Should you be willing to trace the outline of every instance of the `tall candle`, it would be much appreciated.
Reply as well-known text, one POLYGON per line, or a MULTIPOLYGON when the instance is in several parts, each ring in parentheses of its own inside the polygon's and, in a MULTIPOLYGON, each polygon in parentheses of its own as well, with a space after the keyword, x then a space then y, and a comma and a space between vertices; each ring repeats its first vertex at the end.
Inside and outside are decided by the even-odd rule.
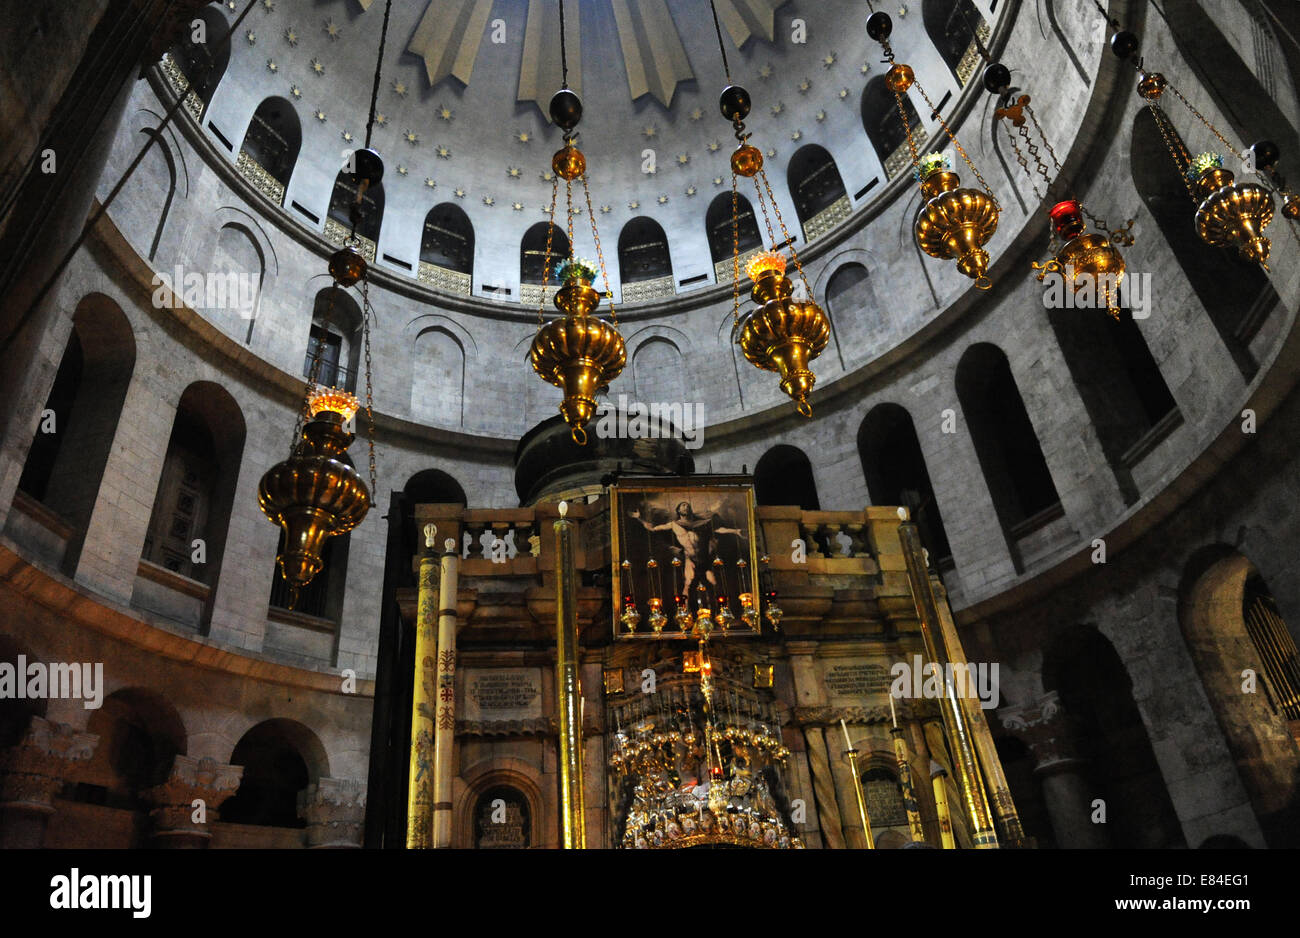
POLYGON ((889 696, 889 701, 891 717, 891 720, 893 728, 898 728, 893 694, 891 692, 889 696))
POLYGON ((849 750, 854 749, 847 727, 843 718, 840 721, 846 742, 847 748, 849 750))

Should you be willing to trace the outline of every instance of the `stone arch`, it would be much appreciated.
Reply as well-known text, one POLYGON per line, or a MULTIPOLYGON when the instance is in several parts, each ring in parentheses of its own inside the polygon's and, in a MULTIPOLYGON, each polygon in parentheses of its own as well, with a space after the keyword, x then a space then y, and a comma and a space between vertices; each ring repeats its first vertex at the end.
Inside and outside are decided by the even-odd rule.
POLYGON ((188 21, 182 28, 180 41, 172 48, 172 53, 191 90, 204 104, 205 111, 229 64, 231 43, 223 41, 230 28, 220 10, 209 5, 198 11, 194 20, 188 21), (204 33, 202 42, 195 42, 193 24, 196 19, 202 21, 204 33))
POLYGON ((1287 721, 1300 720, 1300 660, 1293 635, 1282 620, 1260 573, 1248 559, 1229 546, 1217 543, 1194 552, 1185 566, 1179 590, 1178 617, 1181 631, 1268 845, 1276 848, 1300 844, 1300 759, 1287 721), (1256 692, 1243 693, 1246 669, 1256 674, 1256 692))
POLYGON ((793 200, 799 221, 806 227, 810 220, 842 198, 847 198, 847 192, 835 161, 829 152, 819 145, 810 143, 801 147, 792 155, 787 168, 787 184, 793 200))
POLYGON ((169 134, 161 133, 157 126, 140 127, 134 142, 142 148, 149 137, 154 141, 136 173, 125 183, 114 203, 116 213, 130 212, 133 221, 140 225, 148 242, 146 259, 155 261, 170 211, 177 195, 180 179, 176 153, 168 139, 169 134), (155 206, 157 214, 152 213, 155 206))
POLYGON ((64 535, 64 547, 44 558, 68 572, 75 570, 112 447, 136 360, 136 343, 132 326, 116 302, 104 294, 93 293, 83 297, 74 311, 72 329, 44 408, 53 413, 52 432, 44 432, 44 420, 38 426, 18 484, 19 491, 47 508, 70 529, 64 535))
POLYGON ((250 344, 259 307, 266 270, 266 258, 259 241, 245 225, 234 221, 226 223, 219 229, 205 293, 204 314, 211 320, 226 327, 235 337, 246 344, 250 344))
POLYGON ((281 718, 272 718, 261 722, 247 730, 235 745, 228 762, 244 768, 238 791, 220 806, 221 820, 226 822, 279 827, 306 827, 297 798, 310 785, 330 776, 327 752, 314 731, 296 720, 281 718))
MULTIPOLYGON (((356 234, 377 246, 382 227, 385 204, 384 186, 381 182, 368 188, 362 198, 363 212, 356 227, 356 234)), ((349 179, 348 167, 344 165, 335 178, 327 213, 328 218, 349 231, 353 230, 350 211, 357 197, 357 189, 349 179)))
MULTIPOLYGON (((250 159, 277 183, 280 189, 278 204, 282 204, 300 152, 302 140, 301 123, 293 104, 285 98, 278 96, 269 96, 260 103, 251 118, 240 148, 240 158, 250 159)), ((269 193, 259 186, 264 195, 269 193)))
POLYGON ((518 758, 506 757, 480 763, 461 772, 461 779, 465 784, 455 800, 452 847, 460 849, 473 848, 476 844, 476 824, 475 809, 483 795, 495 788, 508 787, 520 793, 528 806, 532 827, 530 847, 543 847, 552 845, 555 834, 542 792, 540 771, 530 763, 518 758))
POLYGON ((625 223, 619 235, 618 250, 620 283, 627 284, 673 276, 673 272, 667 237, 661 225, 651 217, 638 216, 625 223))
MULTIPOLYGON (((956 391, 984 477, 1008 543, 1013 545, 1021 538, 1059 516, 1061 512, 1060 499, 1036 433, 1028 415, 1005 353, 992 343, 976 343, 966 350, 959 361, 955 378, 956 391)), ((1022 559, 1014 548, 1011 553, 1018 570, 1022 569, 1022 559)))
POLYGON ((317 383, 356 391, 362 343, 357 340, 363 324, 363 312, 353 296, 341 287, 329 286, 318 291, 313 302, 312 314, 308 332, 303 370, 303 377, 310 376, 315 359, 319 355, 320 361, 317 371, 317 383))
MULTIPOLYGON (((1047 643, 1043 653, 1042 685, 1047 692, 1055 691, 1070 722, 1072 740, 1087 795, 1075 809, 1087 813, 1093 798, 1105 801, 1107 820, 1104 831, 1112 848, 1161 848, 1186 846, 1182 830, 1149 737, 1147 727, 1135 701, 1131 677, 1112 643, 1092 624, 1075 624, 1059 631, 1047 643)), ((1091 824, 1087 817, 1078 817, 1079 824, 1091 824)))
MULTIPOLYGON (((1237 252, 1214 247, 1202 241, 1194 229, 1194 205, 1182 181, 1151 109, 1142 107, 1134 117, 1130 155, 1132 182, 1182 271, 1244 377, 1249 382, 1259 367, 1249 350, 1249 342, 1278 301, 1277 293, 1258 265, 1240 258, 1237 252)), ((1176 139, 1178 131, 1167 129, 1176 139)))
POLYGON ((415 335, 414 377, 411 383, 411 419, 442 426, 465 426, 465 348, 452 330, 440 326, 428 326, 415 335))
MULTIPOLYGON (((731 259, 737 246, 741 256, 756 248, 762 247, 763 243, 752 202, 744 195, 737 192, 735 205, 737 224, 733 233, 733 201, 731 192, 722 192, 711 201, 705 215, 705 232, 710 251, 711 261, 716 265, 731 259)), ((746 276, 742 265, 741 278, 746 276)))
POLYGON ((964 84, 959 67, 976 41, 976 30, 986 22, 971 0, 922 0, 922 19, 927 34, 942 59, 959 81, 964 84))
MULTIPOLYGON (((897 100, 892 92, 886 87, 883 75, 877 75, 865 84, 860 99, 860 115, 863 128, 887 177, 892 178, 911 165, 906 130, 899 114, 897 100)), ((921 120, 909 96, 905 93, 902 98, 909 126, 915 136, 922 128, 921 120)))
POLYGON ((68 776, 73 800, 140 811, 147 807, 143 795, 150 788, 167 780, 176 756, 187 754, 188 741, 185 725, 171 702, 154 690, 136 687, 118 689, 105 697, 102 706, 90 716, 85 732, 100 736, 91 759, 72 768, 68 776))
POLYGON ((818 511, 820 507, 815 480, 809 459, 801 449, 788 444, 780 444, 767 450, 759 460, 754 469, 754 481, 756 505, 796 505, 805 511, 818 511))
POLYGON ((141 596, 138 584, 134 601, 168 617, 186 616, 184 623, 206 631, 212 593, 219 580, 246 435, 246 423, 238 403, 225 388, 211 381, 196 381, 180 395, 152 508, 141 560, 186 579, 206 585, 209 594, 193 612, 159 604, 157 595, 141 596))
POLYGON ((647 404, 656 402, 685 404, 687 395, 682 354, 677 344, 667 337, 655 335, 647 338, 636 347, 631 356, 634 392, 637 400, 647 404))
POLYGON ((869 494, 874 505, 904 505, 918 525, 923 545, 930 551, 936 567, 946 567, 951 561, 951 550, 926 464, 910 413, 899 404, 881 403, 872 408, 863 419, 858 429, 857 446, 869 494))

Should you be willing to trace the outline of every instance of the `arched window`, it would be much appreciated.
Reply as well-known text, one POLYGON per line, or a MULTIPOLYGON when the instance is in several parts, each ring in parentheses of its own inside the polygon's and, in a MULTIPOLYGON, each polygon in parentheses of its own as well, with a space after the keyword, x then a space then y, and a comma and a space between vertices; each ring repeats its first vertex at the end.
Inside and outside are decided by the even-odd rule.
POLYGON ((398 566, 399 587, 414 587, 416 583, 415 574, 409 559, 418 555, 424 546, 422 527, 415 517, 415 508, 420 505, 445 504, 467 505, 467 499, 464 489, 454 477, 442 470, 426 469, 414 474, 408 481, 400 494, 403 508, 402 519, 402 539, 408 561, 398 566))
POLYGON ((801 450, 793 446, 783 444, 770 448, 759 460, 754 471, 755 502, 760 505, 796 505, 805 511, 821 510, 810 461, 801 450))
POLYGON ((1178 423, 1177 406, 1130 310, 1122 309, 1119 323, 1100 310, 1073 310, 1051 309, 1047 313, 1070 372, 1105 453, 1130 504, 1139 497, 1129 470, 1178 423))
POLYGON ((1168 244, 1186 278, 1203 305, 1216 330, 1247 381, 1259 368, 1247 345, 1279 298, 1259 265, 1242 259, 1236 251, 1210 246, 1199 237, 1194 228, 1195 203, 1190 198, 1150 109, 1142 108, 1135 115, 1132 134, 1131 170, 1135 188, 1153 217, 1155 227, 1168 244))
POLYGON ((942 58, 963 86, 974 72, 978 60, 978 48, 976 44, 977 29, 987 38, 987 25, 972 0, 923 0, 922 16, 926 32, 942 58))
POLYGON ((993 344, 979 343, 968 349, 959 362, 956 375, 956 389, 986 483, 1003 527, 1012 542, 1061 515, 1059 496, 1005 354, 993 344))
POLYGON ((859 453, 872 505, 904 505, 918 525, 923 545, 930 551, 936 568, 950 562, 951 551, 925 462, 910 414, 905 408, 890 402, 873 407, 860 424, 857 440, 859 453))
MULTIPOLYGON (((166 781, 172 769, 175 757, 186 753, 187 739, 185 728, 174 707, 166 700, 153 692, 137 688, 125 688, 108 695, 90 717, 86 731, 100 738, 88 762, 73 765, 69 773, 67 793, 74 802, 142 812, 153 806, 143 797, 149 789, 166 781)), ((124 842, 123 847, 136 845, 124 842)))
MULTIPOLYGON (((131 326, 119 307, 100 293, 85 297, 74 312, 73 327, 20 476, 14 505, 56 535, 56 543, 34 553, 67 573, 75 571, 82 545, 81 539, 90 521, 110 453, 135 362, 136 346, 131 326), (30 510, 36 504, 45 510, 30 510)), ((25 546, 50 543, 44 534, 34 539, 22 538, 25 546)), ((7 530, 14 532, 12 519, 7 530)))
POLYGON ((238 162, 242 171, 250 173, 250 163, 261 169, 261 173, 251 172, 260 192, 281 206, 300 151, 302 136, 300 121, 292 104, 284 98, 273 96, 265 99, 254 113, 242 144, 238 162))
MULTIPOLYGON (((861 96, 860 111, 863 127, 889 179, 911 166, 911 154, 907 144, 907 135, 894 94, 886 87, 883 76, 878 75, 866 83, 861 96)), ((909 95, 903 94, 902 99, 909 127, 918 143, 926 139, 926 133, 909 95)))
MULTIPOLYGON (((357 190, 348 177, 347 169, 345 166, 337 175, 332 192, 327 218, 335 224, 326 226, 326 234, 338 244, 352 230, 351 209, 357 199, 357 190)), ((384 191, 382 183, 368 187, 362 199, 363 212, 356 229, 357 234, 368 241, 368 245, 363 244, 363 251, 370 260, 374 259, 375 246, 378 242, 382 223, 384 207, 384 191)))
POLYGON ((531 820, 528 802, 522 793, 509 786, 498 786, 485 791, 476 802, 474 813, 474 848, 479 849, 523 849, 532 846, 531 820))
MULTIPOLYGON (((190 385, 181 396, 170 435, 142 553, 142 561, 212 588, 218 582, 246 432, 243 414, 229 393, 214 383, 202 381, 190 385)), ((136 602, 162 615, 181 616, 180 612, 142 595, 138 586, 136 602)), ((186 624, 202 625, 189 617, 186 624)))
POLYGON ((793 155, 788 166, 787 179, 798 217, 803 226, 805 240, 809 242, 849 215, 849 205, 846 189, 835 162, 828 151, 816 144, 807 144, 793 155))
POLYGON ((191 90, 205 105, 209 102, 229 63, 231 44, 223 41, 228 29, 227 22, 219 11, 209 6, 198 12, 197 17, 186 24, 182 31, 180 42, 173 48, 172 53, 191 90))
POLYGON ((1085 811, 1094 798, 1101 798, 1107 806, 1107 823, 1102 826, 1112 848, 1175 848, 1186 844, 1142 716, 1134 699, 1132 681, 1112 643, 1092 625, 1078 625, 1066 629, 1049 642, 1043 653, 1042 683, 1045 690, 1058 692, 1061 709, 1069 716, 1076 735, 1072 741, 1081 759, 1079 771, 1087 786, 1087 796, 1078 807, 1085 811))
MULTIPOLYGON (((733 205, 731 192, 723 192, 713 199, 706 213, 706 233, 712 261, 721 269, 724 265, 729 277, 734 253, 734 235, 738 234, 739 253, 743 257, 746 253, 762 246, 762 239, 752 204, 744 195, 737 194, 736 203, 739 225, 733 234, 733 205)), ((741 277, 745 276, 742 260, 741 277)), ((723 279, 723 273, 718 272, 718 278, 723 279)))
POLYGON ((672 268, 666 236, 661 226, 651 218, 637 217, 626 223, 620 234, 618 245, 621 284, 626 284, 672 277, 672 268))
POLYGON ((420 261, 464 274, 472 274, 474 251, 474 232, 468 217, 462 209, 452 203, 441 203, 430 210, 425 219, 420 254, 420 261))
POLYGON ((565 233, 559 228, 547 222, 539 222, 530 227, 523 236, 520 249, 520 284, 543 284, 548 273, 546 266, 547 232, 549 227, 551 234, 549 280, 553 285, 556 281, 556 268, 568 256, 570 249, 569 241, 565 233))
MULTIPOLYGON (((281 610, 277 615, 287 612, 319 620, 322 627, 329 623, 337 625, 341 617, 344 599, 351 533, 329 537, 321 552, 322 568, 307 585, 300 587, 296 601, 290 610, 290 584, 284 578, 278 562, 274 566, 272 587, 268 604, 272 610, 281 610)), ((276 549, 276 557, 285 549, 284 531, 280 531, 276 549)), ((347 457, 346 462, 351 466, 351 460, 347 457)))
POLYGON ((317 384, 355 391, 359 364, 360 344, 356 341, 362 322, 362 312, 353 297, 343 289, 331 286, 321 290, 316 294, 303 369, 303 377, 309 377, 315 357, 319 354, 320 360, 317 376, 317 384))
POLYGON ((220 819, 225 822, 301 829, 307 825, 299 810, 298 797, 308 786, 328 774, 323 747, 310 729, 292 720, 272 719, 258 724, 246 732, 234 748, 229 762, 244 767, 238 791, 220 806, 220 819))

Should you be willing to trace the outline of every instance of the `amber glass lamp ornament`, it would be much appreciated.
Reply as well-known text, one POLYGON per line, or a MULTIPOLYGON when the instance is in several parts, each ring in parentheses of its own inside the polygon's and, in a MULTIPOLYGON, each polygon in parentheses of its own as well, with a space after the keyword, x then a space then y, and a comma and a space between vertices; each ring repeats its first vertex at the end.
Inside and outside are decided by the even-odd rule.
POLYGON ((714 22, 728 84, 720 95, 720 113, 732 123, 738 146, 730 158, 732 199, 733 271, 733 338, 751 365, 779 374, 781 390, 794 401, 797 412, 811 418, 812 410, 808 399, 817 380, 810 364, 828 347, 831 323, 825 311, 814 300, 794 244, 779 209, 764 168, 762 151, 751 143, 743 121, 751 111, 751 97, 745 88, 732 83, 716 9, 713 10, 714 22), (757 204, 765 224, 768 244, 777 245, 773 217, 782 234, 780 244, 787 247, 802 286, 802 298, 794 299, 794 286, 786 275, 787 259, 774 248, 757 253, 746 264, 746 276, 752 281, 751 296, 757 307, 740 316, 741 263, 739 249, 739 227, 740 221, 738 177, 754 179, 757 204))
MULTIPOLYGON (((1194 222, 1198 235, 1209 244, 1235 249, 1243 258, 1257 262, 1266 270, 1272 242, 1262 234, 1274 216, 1274 202, 1270 191, 1255 181, 1236 181, 1234 174, 1225 167, 1222 154, 1207 152, 1192 156, 1161 104, 1166 91, 1177 98, 1223 146, 1223 153, 1241 157, 1244 166, 1258 170, 1255 158, 1259 151, 1254 147, 1240 153, 1209 120, 1184 97, 1162 73, 1147 70, 1138 56, 1138 41, 1132 33, 1120 30, 1111 37, 1111 49, 1118 57, 1131 61, 1139 75, 1137 91, 1153 117, 1191 199, 1196 206, 1194 222)), ((1269 144, 1268 162, 1276 163, 1276 146, 1269 144)))
POLYGON ((905 132, 914 171, 923 199, 914 223, 914 236, 920 249, 934 258, 955 260, 960 272, 973 280, 978 289, 989 289, 992 284, 987 274, 989 256, 983 247, 992 237, 998 225, 1000 206, 988 185, 908 65, 896 62, 889 40, 892 30, 892 20, 886 12, 872 12, 867 23, 867 34, 881 45, 886 59, 891 65, 885 76, 885 84, 894 95, 905 132), (913 88, 917 90, 982 188, 965 187, 948 159, 940 154, 931 154, 923 159, 919 153, 915 131, 908 119, 903 97, 913 88))
POLYGON ((562 285, 556 292, 553 303, 563 316, 546 321, 544 317, 545 289, 538 310, 539 327, 528 356, 532 367, 541 379, 561 389, 564 396, 559 408, 577 445, 586 445, 586 426, 596 411, 596 395, 606 390, 626 365, 626 347, 618 326, 611 293, 604 294, 610 299, 611 321, 592 316, 602 297, 592 285, 597 275, 596 266, 573 255, 574 231, 573 182, 581 181, 597 255, 599 272, 608 288, 608 277, 587 182, 585 157, 575 144, 573 132, 582 116, 582 105, 576 93, 566 87, 555 94, 550 103, 551 118, 564 131, 564 146, 552 157, 553 183, 543 282, 549 282, 552 262, 552 238, 560 178, 565 181, 566 219, 571 254, 555 271, 562 285))

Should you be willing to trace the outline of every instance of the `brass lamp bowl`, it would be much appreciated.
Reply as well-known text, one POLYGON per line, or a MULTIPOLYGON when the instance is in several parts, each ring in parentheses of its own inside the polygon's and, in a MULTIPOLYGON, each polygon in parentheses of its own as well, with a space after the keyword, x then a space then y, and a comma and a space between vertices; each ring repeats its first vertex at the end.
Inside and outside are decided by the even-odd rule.
POLYGON ((735 338, 747 360, 759 368, 781 374, 781 390, 793 399, 800 414, 811 418, 811 408, 807 400, 815 384, 815 375, 808 365, 828 347, 830 333, 829 318, 816 302, 792 300, 792 284, 778 269, 761 270, 752 289, 752 298, 760 305, 745 316, 734 329, 735 338))
POLYGON ((534 338, 529 355, 531 366, 542 379, 562 390, 565 396, 559 407, 576 444, 586 445, 586 426, 596 410, 595 394, 604 389, 621 373, 626 364, 626 347, 622 337, 615 325, 589 315, 599 301, 600 294, 581 279, 569 282, 557 292, 553 302, 565 316, 545 323, 534 338))
POLYGON ((371 494, 358 472, 340 459, 355 436, 343 429, 344 416, 334 411, 322 411, 304 427, 302 440, 290 458, 271 467, 261 478, 258 493, 259 506, 268 519, 282 527, 285 535, 284 547, 277 559, 282 575, 290 587, 290 606, 295 605, 300 588, 307 586, 323 567, 322 551, 329 537, 349 532, 364 519, 370 507, 371 494))
POLYGON ((962 274, 973 279, 978 289, 989 289, 992 285, 987 275, 989 255, 982 247, 995 233, 999 218, 998 210, 992 198, 981 190, 960 187, 960 176, 950 170, 937 170, 926 177, 921 187, 927 200, 918 211, 914 227, 917 243, 926 254, 939 259, 954 258, 962 274))
POLYGON ((1205 241, 1216 246, 1235 247, 1244 259, 1256 261, 1266 270, 1272 242, 1261 234, 1274 217, 1274 204, 1270 193, 1259 184, 1248 182, 1235 182, 1233 173, 1221 167, 1210 166, 1196 180, 1196 194, 1202 198, 1195 215, 1195 225, 1199 236, 1205 241))
POLYGON ((1108 310, 1113 317, 1119 319, 1119 299, 1118 292, 1125 275, 1126 267, 1123 257, 1106 236, 1098 233, 1084 233, 1067 242, 1056 255, 1070 289, 1077 293, 1087 281, 1095 286, 1097 300, 1105 302, 1108 310))

